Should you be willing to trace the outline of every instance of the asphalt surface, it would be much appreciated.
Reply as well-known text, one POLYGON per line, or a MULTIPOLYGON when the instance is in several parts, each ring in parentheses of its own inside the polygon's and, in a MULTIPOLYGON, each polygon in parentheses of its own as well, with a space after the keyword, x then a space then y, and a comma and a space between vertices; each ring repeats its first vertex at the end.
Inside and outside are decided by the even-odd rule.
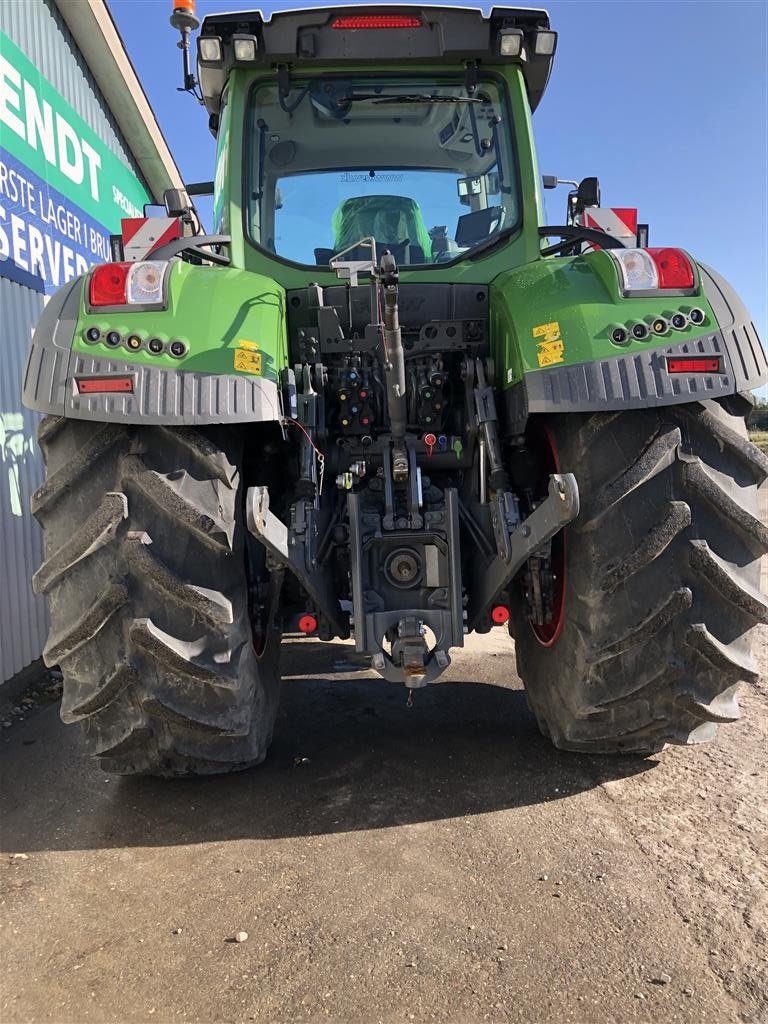
MULTIPOLYGON (((0 836, 0 1020, 72 1022, 505 1021, 591 1024, 768 1022, 768 901, 765 780, 768 757, 768 691, 763 683, 743 695, 744 717, 706 747, 670 749, 653 758, 616 760, 559 753, 539 736, 515 675, 511 642, 498 630, 457 653, 447 679, 417 694, 409 709, 402 689, 374 678, 349 645, 303 642, 286 645, 284 699, 272 751, 265 765, 239 776, 178 782, 107 777, 84 756, 78 730, 61 724, 55 702, 21 712, 0 734, 2 829, 0 836)), ((757 645, 765 669, 767 631, 757 645)))

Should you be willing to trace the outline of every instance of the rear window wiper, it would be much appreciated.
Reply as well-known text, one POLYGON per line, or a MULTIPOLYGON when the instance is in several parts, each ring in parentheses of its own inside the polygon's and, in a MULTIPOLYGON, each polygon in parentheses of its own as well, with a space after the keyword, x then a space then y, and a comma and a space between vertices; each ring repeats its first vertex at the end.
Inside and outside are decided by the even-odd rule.
POLYGON ((485 101, 477 97, 430 94, 416 94, 352 93, 338 97, 336 101, 338 105, 359 101, 370 101, 381 104, 399 103, 416 104, 422 103, 427 104, 450 103, 481 103, 485 101))

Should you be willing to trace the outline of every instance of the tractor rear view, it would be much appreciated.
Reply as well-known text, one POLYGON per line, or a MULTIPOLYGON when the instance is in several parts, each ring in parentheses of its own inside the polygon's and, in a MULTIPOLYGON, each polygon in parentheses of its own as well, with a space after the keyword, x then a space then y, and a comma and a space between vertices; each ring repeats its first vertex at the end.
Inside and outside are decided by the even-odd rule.
POLYGON ((630 239, 603 232, 595 179, 573 188, 564 225, 546 226, 530 120, 550 76, 557 38, 545 11, 494 8, 489 17, 458 7, 350 8, 209 16, 197 37, 197 75, 186 62, 191 32, 198 27, 192 3, 175 0, 172 22, 182 33, 185 87, 200 97, 217 141, 213 235, 203 235, 187 193, 167 194, 171 229, 151 233, 169 240, 142 254, 124 232, 124 252, 63 288, 47 306, 33 339, 24 385, 25 404, 46 414, 39 433, 48 473, 32 504, 45 533, 45 558, 33 585, 50 600, 52 627, 44 658, 64 670, 63 720, 82 723, 89 748, 108 772, 174 775, 240 770, 264 759, 278 708, 281 637, 353 640, 383 680, 416 689, 437 680, 468 633, 507 628, 514 639, 518 668, 540 728, 560 749, 642 754, 711 738, 717 724, 738 718, 737 686, 757 675, 749 646, 752 627, 768 618, 768 603, 759 590, 759 561, 768 544, 759 504, 768 461, 746 438, 749 392, 768 380, 765 354, 749 316, 730 284, 681 248, 649 248, 638 227, 630 239))

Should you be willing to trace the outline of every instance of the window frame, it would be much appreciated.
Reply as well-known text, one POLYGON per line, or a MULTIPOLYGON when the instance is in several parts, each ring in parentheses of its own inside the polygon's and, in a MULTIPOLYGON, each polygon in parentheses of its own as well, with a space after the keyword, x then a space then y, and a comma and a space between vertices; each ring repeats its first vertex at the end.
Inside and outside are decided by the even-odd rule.
MULTIPOLYGON (((453 268, 465 260, 471 260, 474 253, 499 240, 509 241, 519 236, 524 227, 524 209, 516 128, 508 84, 504 76, 492 70, 486 69, 479 75, 478 86, 484 81, 492 82, 497 88, 509 117, 507 154, 514 172, 514 181, 511 191, 516 201, 518 214, 515 222, 506 226, 500 231, 459 254, 452 260, 438 263, 406 264, 401 267, 403 271, 432 271, 453 268)), ((251 202, 249 191, 253 188, 255 164, 258 146, 250 146, 256 125, 254 100, 256 91, 265 85, 275 85, 277 80, 275 75, 255 77, 248 87, 244 109, 243 138, 248 158, 242 161, 241 202, 243 235, 247 244, 263 256, 290 268, 314 272, 330 270, 326 266, 316 263, 308 264, 297 262, 268 249, 253 237, 251 229, 251 202)), ((408 81, 433 80, 437 77, 453 75, 459 80, 463 74, 461 70, 436 67, 434 74, 423 71, 416 72, 408 76, 408 81)), ((357 69, 350 73, 361 78, 374 77, 378 80, 403 81, 405 76, 400 72, 386 72, 357 69)), ((319 72, 301 74, 301 80, 318 79, 349 79, 350 72, 329 74, 319 72)), ((297 173, 339 173, 352 170, 346 167, 337 169, 331 168, 297 173)), ((376 167, 381 172, 415 170, 418 168, 388 167, 376 167)))

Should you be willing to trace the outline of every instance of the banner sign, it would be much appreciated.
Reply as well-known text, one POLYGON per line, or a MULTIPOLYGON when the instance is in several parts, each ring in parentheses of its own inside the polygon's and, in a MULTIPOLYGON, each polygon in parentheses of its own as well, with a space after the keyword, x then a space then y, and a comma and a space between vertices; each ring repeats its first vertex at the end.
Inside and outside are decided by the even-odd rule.
POLYGON ((92 264, 110 261, 109 231, 25 168, 0 146, 0 274, 38 291, 51 293, 76 276, 84 273, 92 264))
POLYGON ((11 40, 0 31, 0 274, 49 294, 93 264, 110 260, 109 235, 120 231, 121 217, 142 217, 144 204, 153 201, 135 175, 78 115, 11 40))

